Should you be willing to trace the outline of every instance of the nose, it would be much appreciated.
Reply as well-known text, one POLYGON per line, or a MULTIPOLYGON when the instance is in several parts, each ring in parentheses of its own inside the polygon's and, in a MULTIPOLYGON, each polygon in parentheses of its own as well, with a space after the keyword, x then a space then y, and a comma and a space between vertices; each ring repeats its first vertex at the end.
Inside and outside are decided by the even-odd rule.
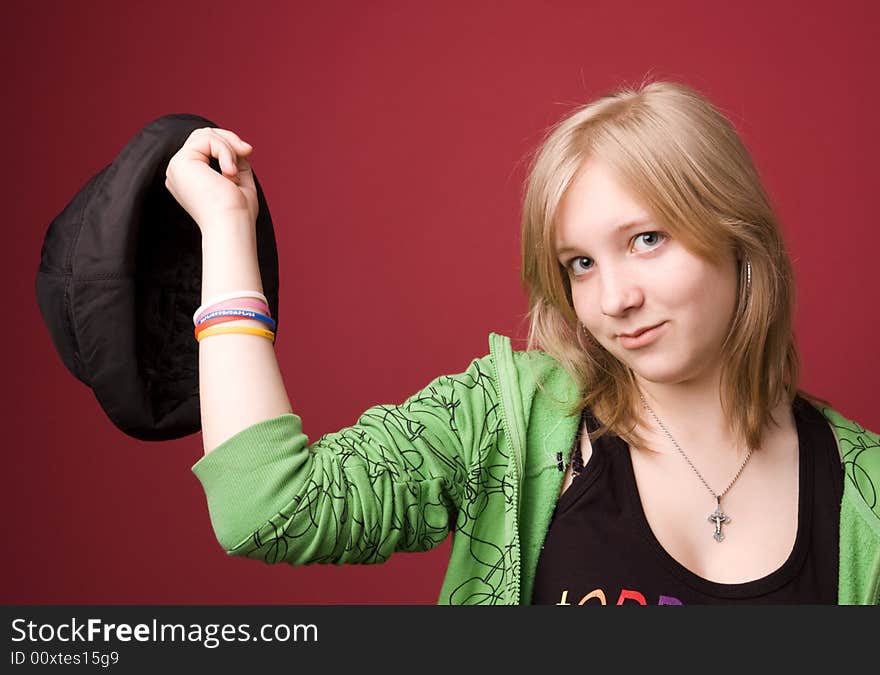
POLYGON ((618 317, 623 315, 628 311, 642 305, 644 300, 644 294, 641 283, 630 273, 624 268, 610 268, 606 266, 600 276, 600 306, 604 315, 618 317))

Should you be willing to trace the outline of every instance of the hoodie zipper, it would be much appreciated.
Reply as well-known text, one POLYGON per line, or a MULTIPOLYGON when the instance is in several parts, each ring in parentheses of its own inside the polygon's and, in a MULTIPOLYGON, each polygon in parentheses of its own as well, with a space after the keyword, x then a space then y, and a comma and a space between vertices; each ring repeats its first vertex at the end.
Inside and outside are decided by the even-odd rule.
POLYGON ((514 552, 517 558, 513 573, 515 577, 515 603, 519 605, 521 589, 520 576, 521 556, 519 533, 520 501, 520 494, 523 472, 523 458, 522 454, 523 445, 518 426, 511 425, 508 421, 516 419, 516 414, 512 407, 514 401, 508 378, 502 379, 498 376, 502 368, 508 369, 513 367, 512 360, 503 336, 492 334, 492 341, 491 345, 493 356, 492 361, 495 379, 499 386, 500 390, 502 422, 506 431, 507 445, 514 461, 515 473, 515 479, 512 486, 514 502, 516 506, 513 533, 514 552), (499 358, 503 359, 502 365, 498 365, 499 358))

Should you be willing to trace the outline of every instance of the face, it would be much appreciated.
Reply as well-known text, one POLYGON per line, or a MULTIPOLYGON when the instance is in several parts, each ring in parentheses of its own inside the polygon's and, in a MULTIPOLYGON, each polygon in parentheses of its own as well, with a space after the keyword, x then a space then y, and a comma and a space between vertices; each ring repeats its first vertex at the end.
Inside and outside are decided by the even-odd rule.
POLYGON ((735 310, 738 280, 737 263, 732 251, 720 268, 694 255, 660 226, 650 213, 618 183, 612 172, 594 158, 585 162, 560 204, 555 242, 558 260, 567 270, 576 315, 596 341, 633 371, 636 378, 658 383, 679 384, 715 375, 720 365, 720 351, 735 310), (657 326, 639 337, 622 336, 657 326))

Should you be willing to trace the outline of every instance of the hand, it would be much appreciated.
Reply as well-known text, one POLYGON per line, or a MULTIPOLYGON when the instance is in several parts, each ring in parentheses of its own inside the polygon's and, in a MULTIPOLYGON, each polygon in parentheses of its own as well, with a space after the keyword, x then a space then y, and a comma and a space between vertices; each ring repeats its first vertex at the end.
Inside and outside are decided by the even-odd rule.
POLYGON ((245 157, 254 149, 231 131, 210 127, 193 130, 179 151, 170 159, 166 172, 165 186, 178 202, 195 221, 205 236, 205 227, 225 219, 246 217, 254 224, 259 210, 256 187, 250 165, 245 157), (217 158, 222 172, 218 173, 209 164, 210 158, 217 158))

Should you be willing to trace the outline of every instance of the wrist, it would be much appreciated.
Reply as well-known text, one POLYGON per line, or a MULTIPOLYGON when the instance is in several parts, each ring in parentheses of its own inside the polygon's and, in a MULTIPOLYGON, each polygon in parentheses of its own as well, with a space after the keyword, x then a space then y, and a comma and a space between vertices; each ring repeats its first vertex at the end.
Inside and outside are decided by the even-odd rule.
POLYGON ((204 247, 205 242, 232 237, 241 237, 247 235, 256 237, 256 222, 245 212, 222 212, 199 218, 198 225, 202 234, 202 242, 204 247))
POLYGON ((248 290, 264 293, 258 259, 255 224, 246 219, 232 219, 212 222, 210 231, 202 237, 202 302, 225 293, 248 290))

